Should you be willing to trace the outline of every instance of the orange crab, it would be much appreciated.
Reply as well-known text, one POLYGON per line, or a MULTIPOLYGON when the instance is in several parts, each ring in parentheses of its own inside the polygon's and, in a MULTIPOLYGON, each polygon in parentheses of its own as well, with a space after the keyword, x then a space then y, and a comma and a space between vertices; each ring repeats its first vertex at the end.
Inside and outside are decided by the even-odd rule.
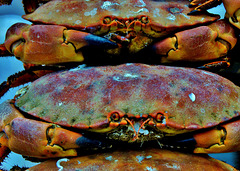
MULTIPOLYGON (((185 61, 207 61, 225 57, 228 51, 233 48, 237 40, 235 36, 234 29, 224 20, 211 24, 219 19, 219 16, 206 13, 195 15, 188 15, 192 9, 188 7, 188 1, 182 0, 161 1, 143 0, 108 1, 102 0, 89 1, 77 0, 52 0, 41 6, 31 13, 22 17, 34 23, 34 25, 18 24, 12 26, 7 33, 5 45, 6 49, 25 63, 40 65, 49 65, 70 62, 91 62, 96 63, 111 58, 114 60, 131 61, 131 56, 135 54, 134 63, 138 59, 143 50, 147 50, 152 54, 156 55, 155 61, 162 62, 185 61), (86 47, 98 50, 98 55, 91 59, 86 47)), ((24 1, 27 8, 29 3, 37 5, 35 1, 24 1)))
MULTIPOLYGON (((199 153, 239 151, 239 130, 238 87, 218 76, 207 72, 189 69, 173 68, 128 64, 118 67, 111 67, 88 69, 77 71, 69 71, 48 75, 36 81, 28 88, 17 94, 15 99, 1 104, 1 144, 0 153, 3 158, 11 150, 25 155, 42 158, 75 156, 82 153, 84 149, 107 148, 119 146, 119 141, 144 145, 153 141, 163 147, 183 148, 188 147, 195 152, 199 153), (188 92, 188 83, 195 90, 202 89, 202 93, 188 92), (168 72, 174 73, 168 78, 163 76, 168 72), (143 89, 134 90, 140 82, 143 89), (153 92, 158 89, 164 90, 164 86, 169 91, 153 92), (108 87, 101 93, 101 85, 108 87), (75 92, 71 89, 80 88, 81 92, 75 92), (101 76, 104 81, 95 83, 101 76), (78 81, 77 77, 83 78, 83 83, 78 81), (24 99, 28 104, 21 106, 24 99), (102 77, 108 74, 112 73, 108 78, 102 77), (62 111, 63 116, 59 117, 59 111, 62 111), (55 86, 53 94, 49 92, 55 86), (197 101, 199 96, 201 95, 201 102, 197 101), (52 104, 56 99, 61 101, 52 104), (219 87, 215 81, 219 79, 219 87), (150 97, 149 102, 143 100, 150 97), (182 98, 177 100, 179 93, 182 98), (175 80, 179 82, 177 88, 175 80), (32 98, 41 100, 36 102, 32 98), (61 87, 67 90, 62 92, 61 87), (76 108, 75 103, 80 103, 76 108), (104 109, 109 112, 104 114, 104 109), (75 114, 80 111, 80 116, 75 114), (66 109, 60 109, 62 105, 66 109), (91 110, 92 105, 96 107, 91 110), (70 116, 66 116, 66 111, 70 116), (191 107, 192 102, 195 106, 191 107), (82 103, 78 102, 79 98, 82 103)), ((8 89, 36 79, 54 70, 81 63, 94 64, 114 64, 128 61, 137 62, 142 61, 154 64, 177 61, 205 61, 209 64, 202 66, 206 68, 220 64, 230 65, 226 60, 216 63, 210 61, 227 56, 227 52, 235 46, 237 39, 233 29, 226 19, 217 21, 219 17, 205 13, 194 15, 188 15, 193 8, 189 9, 186 1, 120 1, 93 1, 53 0, 36 9, 33 4, 31 14, 23 16, 34 23, 34 25, 16 24, 9 29, 5 43, 0 46, 0 55, 4 56, 11 53, 24 62, 26 70, 11 77, 0 85, 0 97, 4 94, 8 89), (64 15, 57 15, 59 12, 64 15), (162 18, 158 16, 166 15, 162 18)), ((28 11, 29 3, 34 1, 23 1, 28 11)))
MULTIPOLYGON (((178 149, 187 148, 196 153, 228 152, 240 150, 239 119, 240 88, 221 76, 204 71, 194 69, 178 68, 163 66, 152 66, 140 64, 124 64, 126 65, 74 69, 47 75, 40 78, 18 92, 14 100, 7 101, 1 104, 1 147, 2 151, 9 149, 20 154, 40 158, 46 158, 76 156, 82 153, 87 149, 117 147, 127 143, 144 145, 154 141, 162 147, 167 146, 178 149)), ((1 156, 5 156, 6 152, 2 152, 1 156)))

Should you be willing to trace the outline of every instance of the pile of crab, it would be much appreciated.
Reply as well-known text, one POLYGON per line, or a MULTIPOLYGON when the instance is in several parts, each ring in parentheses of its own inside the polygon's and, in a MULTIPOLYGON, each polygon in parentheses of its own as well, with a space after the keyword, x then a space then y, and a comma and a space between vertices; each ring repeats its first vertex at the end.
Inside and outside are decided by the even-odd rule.
MULTIPOLYGON (((226 68, 230 66, 229 52, 233 49, 237 42, 240 25, 240 0, 223 0, 226 11, 225 19, 220 20, 218 15, 210 14, 206 10, 221 3, 217 0, 195 0, 190 3, 185 0, 62 0, 23 0, 26 15, 22 17, 32 22, 32 25, 17 23, 10 27, 6 34, 6 40, 0 47, 0 56, 13 55, 24 63, 25 70, 11 76, 0 85, 0 94, 1 98, 10 88, 32 82, 16 93, 15 97, 0 104, 0 153, 1 161, 12 151, 33 158, 37 158, 47 160, 30 169, 35 170, 50 168, 64 170, 107 170, 126 169, 133 170, 188 169, 237 170, 231 166, 206 155, 198 155, 192 153, 216 153, 240 151, 240 88, 228 79, 206 70, 214 71, 226 68), (197 68, 190 68, 185 66, 193 66, 197 68)), ((10 1, 0 1, 0 5, 6 5, 10 1)))

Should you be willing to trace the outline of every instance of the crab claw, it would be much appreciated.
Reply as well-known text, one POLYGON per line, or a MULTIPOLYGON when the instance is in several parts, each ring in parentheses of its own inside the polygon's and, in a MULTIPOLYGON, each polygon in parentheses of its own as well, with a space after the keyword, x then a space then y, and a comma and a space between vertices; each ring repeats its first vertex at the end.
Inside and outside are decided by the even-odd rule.
POLYGON ((240 128, 240 120, 236 120, 234 121, 220 125, 211 129, 207 129, 204 131, 198 132, 194 134, 194 133, 173 137, 167 139, 168 145, 176 146, 181 147, 186 147, 187 149, 191 149, 195 153, 222 153, 229 152, 240 151, 240 134, 239 136, 240 128))
MULTIPOLYGON (((1 120, 0 127, 1 134, 0 143, 1 147, 0 152, 5 150, 6 147, 15 152, 24 155, 40 158, 67 157, 65 156, 77 156, 78 150, 76 149, 91 148, 102 148, 105 144, 97 140, 93 140, 83 136, 82 134, 71 131, 60 127, 54 124, 45 122, 28 119, 23 116, 13 105, 13 101, 5 102, 0 105, 1 109, 4 109, 2 114, 0 113, 1 120)), ((0 157, 6 156, 3 151, 2 153, 0 157)))
POLYGON ((236 27, 240 29, 240 1, 238 0, 223 0, 223 3, 225 7, 226 11, 225 17, 229 18, 229 22, 236 27))
POLYGON ((109 48, 117 46, 116 44, 104 38, 92 35, 93 34, 73 30, 69 30, 65 27, 56 25, 35 25, 31 26, 26 24, 21 23, 17 23, 9 28, 6 37, 5 45, 8 51, 12 53, 19 59, 25 63, 38 64, 55 64, 71 62, 84 62, 84 57, 82 53, 82 48, 86 46, 98 46, 102 47, 109 48))
POLYGON ((236 120, 236 121, 221 125, 221 126, 211 130, 201 133, 194 135, 194 138, 196 142, 196 147, 194 150, 195 153, 222 153, 227 152, 240 151, 240 134, 239 136, 240 128, 240 120, 236 120))
POLYGON ((226 10, 226 15, 225 13, 226 18, 229 18, 230 23, 234 25, 235 26, 240 29, 240 1, 238 0, 192 0, 189 6, 191 7, 196 6, 193 10, 189 13, 190 15, 195 14, 201 11, 204 11, 221 4, 223 1, 224 6, 226 10))
POLYGON ((234 29, 230 27, 230 26, 226 20, 221 20, 208 26, 203 26, 180 32, 175 34, 173 37, 167 38, 157 43, 153 46, 155 50, 156 54, 160 55, 163 63, 175 61, 200 61, 217 59, 226 55, 228 51, 234 47, 238 39, 235 36, 234 29))

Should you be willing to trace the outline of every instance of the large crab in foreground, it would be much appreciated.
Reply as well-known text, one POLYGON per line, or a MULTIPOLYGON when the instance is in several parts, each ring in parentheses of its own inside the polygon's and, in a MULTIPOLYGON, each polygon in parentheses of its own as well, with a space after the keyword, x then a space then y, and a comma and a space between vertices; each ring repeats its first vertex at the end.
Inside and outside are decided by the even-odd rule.
MULTIPOLYGON (((19 74, 9 78, 7 82, 1 85, 1 97, 11 87, 17 86, 33 80, 60 67, 69 67, 75 66, 80 63, 85 63, 91 65, 116 64, 128 62, 137 62, 155 64, 175 62, 178 66, 181 62, 186 62, 182 65, 189 65, 189 62, 195 62, 194 66, 207 69, 210 68, 220 68, 229 66, 227 53, 236 45, 237 37, 234 26, 230 25, 227 19, 219 20, 219 16, 207 13, 203 10, 207 5, 189 8, 189 2, 185 0, 170 0, 166 1, 138 0, 113 1, 97 0, 90 1, 76 0, 28 1, 24 0, 25 11, 30 14, 22 16, 26 19, 34 23, 33 25, 18 23, 10 27, 6 35, 6 42, 0 46, 0 55, 3 56, 13 54, 24 63, 26 70, 19 74), (203 11, 193 16, 194 11, 203 11), (40 66, 45 65, 44 69, 40 66), (39 7, 39 4, 44 4, 39 7)), ((234 22, 235 26, 238 26, 238 14, 231 11, 237 11, 236 6, 239 6, 238 1, 233 1, 231 6, 228 5, 226 9, 234 22)), ((193 6, 201 2, 192 1, 193 6)))
MULTIPOLYGON (((1 105, 2 128, 1 145, 1 155, 6 156, 8 149, 25 155, 41 158, 76 156, 87 148, 115 148, 126 143, 143 146, 151 142, 155 142, 162 147, 168 146, 181 149, 187 147, 196 152, 223 152, 239 150, 239 103, 238 94, 239 88, 228 81, 218 76, 207 72, 189 69, 147 66, 130 64, 117 67, 96 68, 52 74, 35 81, 29 88, 23 89, 18 94, 15 99, 1 105), (75 89, 82 90, 75 93, 75 89), (69 113, 71 117, 65 115, 69 113)), ((55 0, 47 3, 24 17, 34 23, 32 26, 18 23, 9 29, 5 42, 1 47, 1 55, 7 54, 6 49, 24 62, 27 70, 10 78, 0 86, 2 95, 10 88, 36 79, 57 68, 65 67, 65 63, 85 63, 93 65, 100 64, 109 64, 129 61, 136 62, 161 63, 179 61, 203 61, 208 63, 201 68, 229 65, 227 61, 215 62, 210 61, 227 56, 227 51, 233 48, 237 40, 233 29, 227 20, 216 21, 219 17, 205 13, 194 15, 187 15, 205 8, 205 4, 191 12, 185 1, 91 1, 55 0)), ((235 24, 238 23, 238 12, 234 13, 228 12, 235 24)), ((239 6, 237 0, 232 6, 239 6)))
POLYGON ((149 146, 160 148, 167 146, 177 149, 189 149, 196 153, 227 152, 240 150, 240 122, 239 118, 240 88, 225 78, 212 73, 195 69, 178 68, 163 66, 152 66, 140 64, 125 64, 118 66, 97 67, 89 68, 80 68, 54 73, 41 77, 30 85, 19 90, 14 100, 7 101, 1 104, 1 140, 1 155, 5 157, 7 149, 28 156, 40 158, 47 158, 77 156, 85 154, 86 150, 110 148, 137 148, 149 146))

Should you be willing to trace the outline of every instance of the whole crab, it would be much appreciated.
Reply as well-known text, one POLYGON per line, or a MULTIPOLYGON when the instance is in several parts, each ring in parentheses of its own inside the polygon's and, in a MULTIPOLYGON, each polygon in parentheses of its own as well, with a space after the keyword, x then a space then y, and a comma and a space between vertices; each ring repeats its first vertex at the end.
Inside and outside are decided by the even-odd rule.
MULTIPOLYGON (((203 12, 198 15, 188 15, 195 8, 188 8, 188 1, 184 0, 153 1, 151 0, 117 0, 113 1, 97 0, 90 1, 78 0, 52 0, 34 10, 26 7, 39 5, 36 1, 25 1, 25 7, 27 12, 34 12, 22 17, 34 23, 34 25, 30 25, 19 23, 12 26, 7 33, 5 42, 2 46, 2 55, 12 53, 19 59, 25 63, 39 65, 50 65, 71 62, 97 63, 112 59, 114 61, 130 61, 137 62, 144 50, 149 54, 154 54, 156 57, 151 61, 164 63, 178 61, 208 61, 220 58, 226 57, 227 52, 235 46, 237 40, 233 29, 226 20, 217 21, 219 16, 210 14, 203 12), (93 48, 97 50, 98 54, 91 53, 93 48)), ((238 1, 231 1, 232 5, 228 8, 239 6, 238 1)), ((144 56, 142 61, 150 61, 144 56)), ((207 67, 217 65, 210 63, 207 67)), ((225 60, 224 65, 230 65, 225 60)), ((239 20, 234 18, 234 22, 239 20)))
POLYGON ((23 155, 41 158, 66 157, 85 154, 86 150, 123 147, 127 148, 128 144, 138 147, 151 144, 160 148, 167 146, 177 149, 189 149, 196 153, 228 152, 240 150, 239 119, 240 88, 225 78, 202 70, 161 66, 152 66, 141 64, 126 64, 118 66, 97 67, 89 68, 78 68, 49 74, 38 79, 28 86, 19 90, 14 100, 10 100, 1 104, 1 125, 1 152, 2 157, 6 155, 7 149, 23 155))

